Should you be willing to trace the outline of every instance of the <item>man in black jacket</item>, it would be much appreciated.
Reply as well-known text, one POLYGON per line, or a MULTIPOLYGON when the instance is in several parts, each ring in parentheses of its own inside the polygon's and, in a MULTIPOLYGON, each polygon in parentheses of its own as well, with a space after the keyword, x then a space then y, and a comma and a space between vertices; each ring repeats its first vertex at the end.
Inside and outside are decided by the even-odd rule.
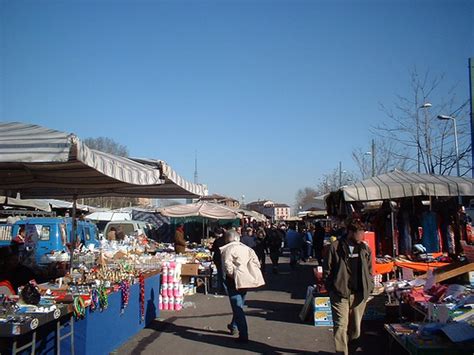
POLYGON ((324 261, 324 270, 326 285, 330 296, 334 327, 336 353, 348 355, 348 343, 355 341, 360 337, 361 320, 364 313, 367 300, 373 289, 371 254, 369 246, 363 241, 365 228, 362 222, 356 218, 346 220, 347 235, 334 242, 330 246, 327 258, 324 261))
POLYGON ((215 232, 215 236, 216 238, 212 246, 211 251, 213 255, 213 261, 215 265, 217 270, 218 288, 218 292, 221 294, 227 294, 224 283, 224 277, 223 273, 221 256, 220 247, 224 246, 226 243, 224 236, 224 232, 221 228, 217 228, 215 232))

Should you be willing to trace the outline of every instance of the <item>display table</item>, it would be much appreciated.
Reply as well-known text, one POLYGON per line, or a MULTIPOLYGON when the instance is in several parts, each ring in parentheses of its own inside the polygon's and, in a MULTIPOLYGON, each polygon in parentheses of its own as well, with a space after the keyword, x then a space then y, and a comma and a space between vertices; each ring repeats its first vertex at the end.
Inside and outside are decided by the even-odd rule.
POLYGON ((15 353, 17 340, 20 344, 31 343, 22 353, 30 353, 27 348, 36 349, 35 354, 71 354, 74 348, 74 355, 91 354, 108 354, 119 347, 159 316, 158 298, 160 293, 160 273, 145 274, 145 294, 144 315, 142 319, 140 300, 140 284, 130 285, 130 293, 128 306, 122 311, 122 297, 121 292, 113 292, 108 295, 108 309, 92 311, 87 307, 84 319, 77 319, 71 322, 70 312, 71 308, 67 306, 69 317, 60 317, 57 322, 45 321, 43 326, 36 331, 26 329, 29 324, 25 325, 25 331, 19 336, 12 335, 2 339, 4 348, 0 348, 0 354, 15 353), (73 337, 67 336, 73 333, 73 337))
POLYGON ((397 324, 385 324, 384 327, 390 337, 389 344, 388 353, 391 354, 393 343, 395 341, 410 354, 415 355, 437 355, 441 354, 458 355, 472 355, 474 351, 474 342, 462 343, 453 343, 447 338, 441 335, 435 335, 428 337, 422 338, 414 333, 410 334, 401 334, 397 332, 395 328, 403 325, 397 324))
POLYGON ((398 267, 402 267, 411 269, 415 271, 422 272, 426 272, 430 270, 433 270, 440 267, 448 265, 450 263, 432 262, 413 262, 405 261, 407 262, 399 261, 395 261, 395 265, 398 267))
MULTIPOLYGON (((126 341, 148 325, 159 315, 158 299, 160 292, 160 274, 153 274, 145 278, 145 300, 144 317, 142 320, 140 309, 140 284, 135 284, 130 287, 130 294, 129 303, 122 313, 121 306, 121 292, 115 292, 110 294, 108 300, 108 308, 102 312, 98 310, 93 312, 87 309, 85 317, 75 322, 74 336, 75 344, 75 354, 79 355, 84 354, 106 354, 116 349, 126 342, 126 341)), ((68 343, 64 342, 61 349, 63 351, 67 351, 68 343)))
MULTIPOLYGON (((59 345, 63 339, 73 336, 73 329, 72 308, 67 305, 59 304, 54 312, 44 313, 36 313, 28 314, 29 319, 21 323, 0 323, 0 354, 9 353, 13 354, 24 353, 40 353, 44 346, 44 337, 50 334, 53 339, 52 347, 59 345), (69 323, 70 332, 62 332, 62 324, 69 323)), ((68 353, 71 353, 71 337, 68 341, 69 346, 68 353)))
POLYGON ((199 270, 199 265, 195 263, 193 264, 182 264, 181 275, 183 277, 195 277, 198 282, 204 284, 204 294, 207 295, 209 290, 212 276, 212 272, 210 268, 206 268, 204 271, 199 270))
POLYGON ((375 263, 374 272, 375 275, 381 275, 393 272, 394 267, 394 263, 392 262, 388 262, 390 263, 375 263))

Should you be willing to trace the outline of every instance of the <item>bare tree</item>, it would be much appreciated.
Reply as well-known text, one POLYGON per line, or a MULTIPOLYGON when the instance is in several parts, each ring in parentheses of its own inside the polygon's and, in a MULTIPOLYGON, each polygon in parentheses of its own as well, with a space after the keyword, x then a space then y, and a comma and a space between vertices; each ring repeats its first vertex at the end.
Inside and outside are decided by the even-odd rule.
POLYGON ((318 192, 315 188, 311 187, 306 187, 298 190, 296 196, 296 203, 297 207, 301 206, 303 207, 309 205, 313 202, 315 197, 318 196, 318 192))
POLYGON ((352 157, 358 168, 362 179, 366 179, 374 175, 376 176, 382 174, 392 171, 396 169, 401 171, 406 170, 407 162, 407 158, 396 153, 393 142, 385 139, 373 140, 373 146, 369 149, 355 148, 352 153, 352 157))
POLYGON ((321 195, 332 191, 336 191, 338 189, 343 186, 352 184, 358 181, 357 174, 351 171, 342 170, 341 168, 336 168, 329 173, 323 174, 316 188, 318 195, 321 195))
POLYGON ((410 93, 406 96, 397 95, 397 99, 391 108, 381 104, 382 111, 390 118, 374 128, 374 133, 383 141, 391 147, 392 157, 394 161, 401 159, 407 169, 430 174, 450 175, 456 166, 456 155, 454 145, 454 134, 452 122, 439 120, 437 116, 443 114, 457 117, 460 158, 461 175, 467 174, 471 169, 469 158, 471 149, 469 123, 467 112, 467 100, 460 103, 454 92, 455 86, 444 90, 445 81, 443 75, 433 77, 427 70, 423 75, 415 69, 410 72, 410 93))
MULTIPOLYGON (((89 148, 101 151, 106 153, 113 154, 118 156, 127 157, 128 155, 128 151, 127 147, 117 142, 110 138, 106 137, 102 137, 92 138, 85 138, 84 142, 89 148)), ((135 198, 123 197, 99 197, 95 198, 89 198, 83 199, 82 203, 89 205, 98 207, 114 209, 136 205, 138 204, 139 199, 135 198)))
POLYGON ((90 148, 119 156, 126 157, 128 156, 128 151, 127 147, 117 142, 110 138, 106 137, 99 137, 95 138, 89 137, 84 140, 84 143, 90 148))

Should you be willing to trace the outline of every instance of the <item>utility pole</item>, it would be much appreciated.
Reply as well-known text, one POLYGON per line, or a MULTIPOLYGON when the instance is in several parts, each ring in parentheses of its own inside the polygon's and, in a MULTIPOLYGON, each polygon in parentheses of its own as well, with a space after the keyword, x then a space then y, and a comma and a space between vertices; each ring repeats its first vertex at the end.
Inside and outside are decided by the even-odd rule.
POLYGON ((372 139, 371 151, 372 167, 372 177, 376 176, 375 175, 375 141, 376 140, 372 139))
POLYGON ((417 172, 420 173, 420 145, 419 126, 419 112, 417 109, 416 114, 416 136, 417 154, 417 172))
MULTIPOLYGON (((471 147, 474 147, 474 105, 473 101, 474 93, 474 58, 469 58, 469 74, 470 96, 470 107, 471 129, 471 147)), ((474 154, 471 154, 471 170, 472 176, 474 179, 474 154)))

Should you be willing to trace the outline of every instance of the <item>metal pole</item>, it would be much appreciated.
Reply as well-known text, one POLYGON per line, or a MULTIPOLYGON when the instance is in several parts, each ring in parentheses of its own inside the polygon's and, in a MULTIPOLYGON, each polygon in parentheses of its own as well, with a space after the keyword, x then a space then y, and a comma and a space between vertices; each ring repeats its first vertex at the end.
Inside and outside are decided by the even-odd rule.
POLYGON ((396 238, 395 217, 395 213, 392 208, 391 200, 389 200, 389 201, 391 212, 390 216, 391 224, 392 243, 393 249, 393 257, 396 257, 398 253, 397 252, 397 243, 398 245, 396 238))
MULTIPOLYGON (((474 58, 469 58, 469 77, 470 99, 470 105, 471 127, 471 147, 474 147, 474 105, 473 101, 474 91, 474 68, 474 58)), ((471 172, 473 179, 474 177, 474 154, 471 154, 471 172)))
POLYGON ((376 176, 375 175, 375 141, 376 140, 372 139, 371 155, 372 161, 372 177, 376 176))
MULTIPOLYGON (((455 148, 456 154, 456 163, 457 175, 459 178, 460 174, 459 153, 458 139, 457 130, 456 118, 453 117, 452 119, 454 127, 455 148)), ((462 205, 462 196, 460 195, 458 195, 458 204, 461 205, 462 205)))
POLYGON ((416 113, 416 135, 417 153, 417 172, 420 173, 420 147, 419 128, 419 110, 417 110, 416 113))
POLYGON ((454 131, 455 143, 456 157, 456 161, 457 175, 459 178, 460 174, 459 155, 458 137, 457 132, 457 127, 456 120, 457 119, 453 118, 454 131))
MULTIPOLYGON (((70 273, 72 276, 73 262, 73 254, 76 247, 76 220, 77 200, 77 194, 73 195, 72 216, 71 239, 70 256, 70 273)), ((66 235, 67 233, 67 226, 66 228, 66 235)))

